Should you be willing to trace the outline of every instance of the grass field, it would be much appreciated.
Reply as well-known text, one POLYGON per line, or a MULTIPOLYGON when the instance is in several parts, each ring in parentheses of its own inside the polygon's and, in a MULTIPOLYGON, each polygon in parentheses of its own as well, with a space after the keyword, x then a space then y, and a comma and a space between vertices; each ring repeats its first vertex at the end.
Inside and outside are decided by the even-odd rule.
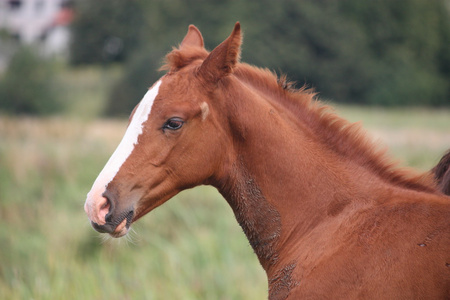
MULTIPOLYGON (((46 119, 0 117, 0 299, 262 299, 267 298, 267 284, 265 275, 228 206, 213 188, 203 187, 184 192, 149 214, 134 225, 134 231, 126 239, 116 240, 104 239, 91 228, 83 210, 85 196, 97 175, 120 140, 126 125, 126 120, 85 120, 69 117, 58 117, 46 119)), ((450 148, 450 110, 401 109, 387 110, 378 108, 340 107, 336 110, 351 121, 361 120, 371 134, 390 147, 390 153, 403 164, 425 170, 435 165, 446 149, 450 148)))

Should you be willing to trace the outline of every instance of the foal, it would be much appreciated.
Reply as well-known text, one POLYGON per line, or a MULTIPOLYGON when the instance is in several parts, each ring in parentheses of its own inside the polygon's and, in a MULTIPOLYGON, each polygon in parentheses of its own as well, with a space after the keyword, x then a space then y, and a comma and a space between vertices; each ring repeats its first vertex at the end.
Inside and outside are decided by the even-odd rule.
POLYGON ((167 55, 166 74, 152 86, 132 113, 129 126, 122 141, 96 180, 86 200, 85 209, 95 229, 119 237, 127 233, 131 224, 182 190, 204 184, 215 186, 228 202, 267 274, 270 299, 450 299, 450 200, 437 191, 433 177, 395 168, 383 152, 378 150, 359 128, 334 115, 314 99, 314 94, 306 90, 294 90, 271 72, 239 62, 241 39, 240 26, 238 22, 229 37, 210 53, 204 47, 203 38, 197 27, 191 26, 180 46, 167 55))

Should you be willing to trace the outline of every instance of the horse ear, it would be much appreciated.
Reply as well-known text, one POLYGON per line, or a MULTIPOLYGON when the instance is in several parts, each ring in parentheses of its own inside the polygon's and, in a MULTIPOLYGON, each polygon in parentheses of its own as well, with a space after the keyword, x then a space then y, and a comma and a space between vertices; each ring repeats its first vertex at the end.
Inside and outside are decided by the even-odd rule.
POLYGON ((203 38, 201 33, 197 27, 193 25, 190 25, 187 33, 180 45, 180 49, 181 48, 188 46, 195 47, 199 47, 203 48, 204 47, 204 43, 203 38))
POLYGON ((235 25, 233 30, 229 37, 214 49, 203 62, 200 68, 199 73, 203 78, 210 82, 216 82, 225 76, 231 73, 236 65, 240 58, 241 34, 240 24, 238 21, 235 25))

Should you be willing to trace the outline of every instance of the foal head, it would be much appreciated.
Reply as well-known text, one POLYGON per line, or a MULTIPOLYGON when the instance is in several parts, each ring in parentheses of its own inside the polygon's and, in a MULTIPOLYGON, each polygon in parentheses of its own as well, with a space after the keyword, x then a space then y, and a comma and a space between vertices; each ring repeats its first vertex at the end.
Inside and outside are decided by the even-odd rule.
POLYGON ((203 39, 198 29, 191 25, 179 48, 172 51, 168 56, 168 72, 150 88, 141 101, 132 112, 127 130, 121 142, 94 183, 85 203, 85 210, 93 226, 97 231, 108 233, 115 237, 124 236, 132 223, 182 190, 201 184, 208 184, 218 176, 224 166, 227 154, 227 137, 221 128, 221 115, 217 113, 219 107, 214 100, 215 87, 219 84, 221 79, 229 74, 237 63, 241 39, 239 22, 237 23, 231 35, 209 54, 203 47, 203 39))

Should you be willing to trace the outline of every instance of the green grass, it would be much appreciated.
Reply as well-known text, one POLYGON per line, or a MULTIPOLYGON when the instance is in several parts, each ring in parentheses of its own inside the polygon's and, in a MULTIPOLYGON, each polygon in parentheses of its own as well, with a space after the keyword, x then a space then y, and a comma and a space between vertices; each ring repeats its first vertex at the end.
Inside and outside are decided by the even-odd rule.
MULTIPOLYGON (((201 187, 186 191, 150 213, 133 226, 134 230, 127 239, 105 240, 91 228, 83 210, 85 196, 97 175, 120 140, 126 126, 126 121, 95 120, 61 117, 45 119, 0 117, 0 299, 267 299, 267 284, 265 275, 227 204, 213 188, 201 187)), ((426 170, 432 167, 450 145, 450 110, 395 109, 391 110, 354 107, 338 107, 338 112, 352 121, 361 120, 369 132, 391 147, 390 152, 404 164, 426 170)))
MULTIPOLYGON (((103 67, 94 66, 74 67, 70 68, 63 64, 60 64, 58 72, 58 82, 61 89, 59 93, 66 109, 66 113, 71 116, 81 119, 91 119, 103 113, 105 105, 109 96, 108 92, 111 91, 111 87, 121 75, 122 69, 120 65, 103 66, 103 67)), ((137 98, 136 103, 140 100, 137 98)))

